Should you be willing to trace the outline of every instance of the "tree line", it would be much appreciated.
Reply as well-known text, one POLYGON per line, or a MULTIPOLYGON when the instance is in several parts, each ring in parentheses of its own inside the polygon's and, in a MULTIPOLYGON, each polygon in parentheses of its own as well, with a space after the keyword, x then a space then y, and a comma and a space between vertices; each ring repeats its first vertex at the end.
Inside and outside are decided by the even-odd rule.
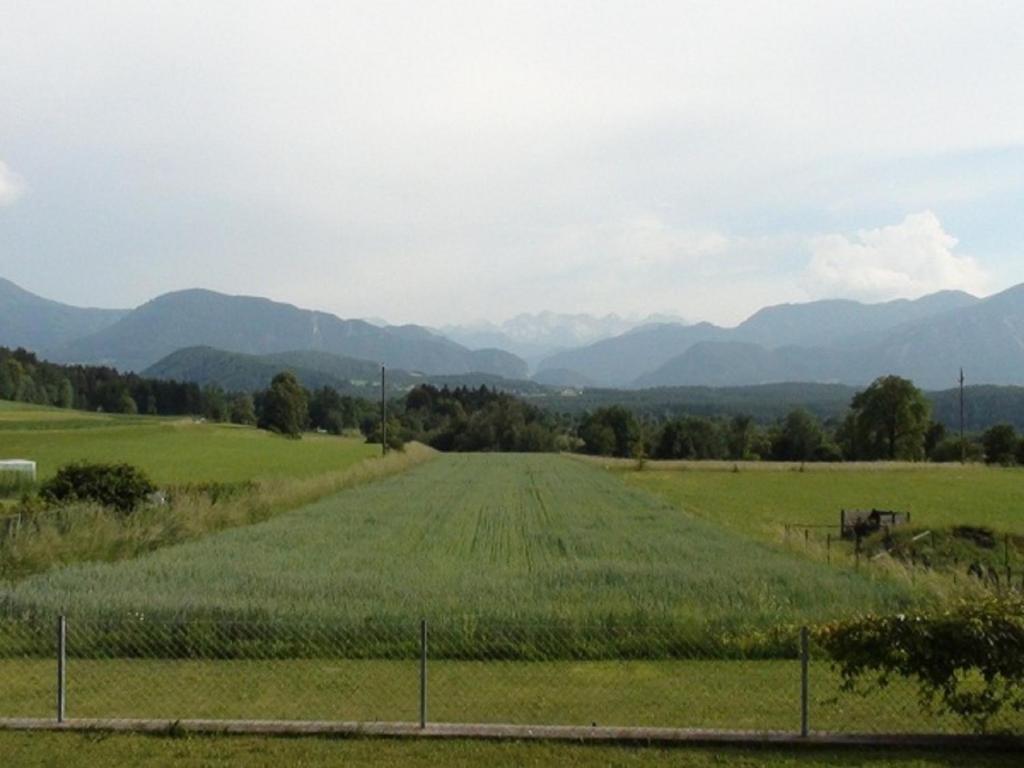
MULTIPOLYGON (((929 399, 910 380, 886 375, 852 397, 844 418, 823 418, 798 407, 771 423, 760 423, 753 414, 727 417, 688 415, 659 418, 619 405, 604 406, 579 414, 557 414, 537 407, 522 398, 484 386, 476 388, 421 385, 388 403, 387 440, 393 448, 413 439, 444 451, 536 451, 573 450, 598 455, 639 458, 795 461, 980 461, 1001 464, 1024 464, 1024 440, 1010 423, 998 424, 962 440, 933 418, 929 399)), ((369 442, 381 442, 381 404, 342 394, 330 386, 308 391, 290 371, 279 372, 266 389, 253 392, 228 392, 219 387, 152 379, 102 366, 62 365, 39 360, 32 352, 0 348, 0 399, 111 413, 199 416, 214 421, 251 425, 294 437, 310 429, 335 434, 359 430, 369 442)))
POLYGON ((39 360, 34 353, 25 350, 0 347, 0 399, 66 408, 115 413, 162 415, 202 414, 208 405, 202 389, 197 384, 144 378, 134 374, 123 374, 112 368, 103 366, 62 365, 39 360))
POLYGON ((377 420, 378 406, 363 399, 343 396, 329 386, 310 392, 301 387, 291 372, 277 376, 267 389, 254 392, 229 392, 217 386, 200 386, 194 383, 148 378, 103 366, 65 365, 44 361, 28 350, 0 348, 0 399, 57 407, 110 413, 200 417, 213 421, 260 426, 287 434, 298 434, 311 428, 337 433, 377 420))
POLYGON ((684 416, 659 420, 640 417, 621 405, 604 406, 583 415, 577 430, 581 450, 589 454, 636 458, 796 461, 932 461, 945 462, 965 460, 1004 464, 1024 463, 1024 442, 1011 424, 994 425, 980 435, 951 435, 943 424, 933 420, 929 399, 910 381, 897 376, 884 376, 854 396, 844 417, 822 420, 804 408, 796 408, 769 425, 759 424, 750 414, 730 417, 684 416))

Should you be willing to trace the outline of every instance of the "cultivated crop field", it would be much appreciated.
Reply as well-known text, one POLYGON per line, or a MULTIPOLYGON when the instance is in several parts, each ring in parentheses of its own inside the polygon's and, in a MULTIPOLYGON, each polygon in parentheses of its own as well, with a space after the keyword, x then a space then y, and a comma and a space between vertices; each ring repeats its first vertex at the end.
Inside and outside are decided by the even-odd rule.
POLYGON ((379 453, 379 447, 366 444, 360 439, 308 434, 300 441, 289 440, 253 428, 211 423, 195 423, 191 420, 89 413, 0 401, 0 458, 23 458, 37 461, 40 480, 52 475, 60 465, 79 460, 132 463, 144 469, 159 484, 210 482, 231 482, 270 477, 303 478, 338 470, 379 453))
POLYGON ((607 623, 629 626, 664 620, 717 631, 745 631, 875 609, 895 610, 925 598, 907 583, 836 568, 795 555, 687 513, 649 493, 623 483, 617 475, 570 458, 548 455, 444 455, 398 476, 347 491, 257 525, 232 530, 119 563, 78 565, 32 577, 4 588, 3 598, 8 605, 90 612, 140 611, 152 616, 200 615, 217 619, 273 619, 290 617, 332 622, 405 621, 423 616, 437 621, 607 623))

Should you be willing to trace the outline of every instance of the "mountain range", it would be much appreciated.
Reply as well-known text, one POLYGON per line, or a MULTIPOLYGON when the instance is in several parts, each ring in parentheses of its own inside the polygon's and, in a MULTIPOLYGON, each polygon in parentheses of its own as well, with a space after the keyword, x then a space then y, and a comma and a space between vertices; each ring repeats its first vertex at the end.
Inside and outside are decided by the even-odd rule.
POLYGON ((142 371, 178 349, 203 345, 228 351, 259 355, 300 350, 314 350, 430 374, 487 373, 509 378, 527 378, 527 366, 521 359, 500 349, 471 350, 418 326, 377 327, 361 320, 345 320, 324 312, 311 311, 257 297, 235 296, 197 289, 166 293, 130 311, 81 310, 38 298, 18 289, 13 301, 0 294, 0 345, 28 347, 54 362, 104 364, 128 371, 142 371), (81 320, 77 335, 68 327, 76 318, 81 320))
POLYGON ((626 318, 613 314, 597 317, 586 314, 569 314, 547 311, 533 314, 523 313, 501 323, 481 322, 473 324, 442 326, 437 332, 470 348, 490 347, 504 349, 523 358, 532 365, 560 350, 580 347, 606 338, 620 335, 640 326, 661 322, 683 323, 681 317, 662 314, 650 315, 644 318, 626 318))
POLYGON ((164 294, 132 310, 85 309, 44 299, 0 278, 0 346, 24 346, 55 362, 105 364, 126 370, 191 379, 262 381, 270 370, 283 365, 302 370, 309 381, 327 383, 375 381, 379 364, 386 364, 404 386, 423 377, 462 377, 459 381, 502 382, 509 388, 528 390, 529 364, 515 350, 532 357, 540 348, 576 344, 538 357, 533 386, 581 389, 596 387, 641 388, 691 386, 740 386, 799 381, 861 386, 886 373, 902 374, 928 390, 952 386, 962 365, 971 383, 1024 384, 1024 284, 983 299, 951 290, 916 299, 869 304, 846 300, 829 300, 765 307, 732 329, 707 323, 653 322, 549 313, 520 316, 500 325, 449 327, 456 340, 419 325, 381 326, 259 298, 195 289, 164 294), (587 344, 572 341, 605 335, 587 344))
POLYGON ((733 329, 706 324, 649 326, 581 348, 558 353, 540 361, 538 376, 549 370, 585 378, 599 385, 635 388, 694 385, 735 386, 789 381, 830 382, 861 386, 888 372, 911 378, 922 387, 940 389, 953 385, 962 366, 972 382, 994 384, 1024 384, 1024 288, 1023 284, 983 299, 960 292, 940 292, 914 301, 902 300, 877 304, 830 300, 762 309, 733 329))
POLYGON ((0 276, 0 344, 8 346, 20 346, 34 350, 47 350, 108 327, 126 315, 128 310, 79 308, 42 298, 21 288, 0 276))

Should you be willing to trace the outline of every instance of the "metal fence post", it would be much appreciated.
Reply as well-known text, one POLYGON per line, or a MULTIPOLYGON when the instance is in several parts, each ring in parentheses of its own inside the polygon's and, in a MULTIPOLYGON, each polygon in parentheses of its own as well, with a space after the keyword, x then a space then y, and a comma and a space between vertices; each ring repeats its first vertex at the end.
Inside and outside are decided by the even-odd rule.
POLYGON ((66 710, 66 646, 67 624, 65 615, 60 615, 57 624, 57 699, 56 716, 58 724, 64 722, 66 710))
POLYGON ((800 631, 801 682, 801 736, 806 738, 809 734, 809 635, 807 627, 803 626, 800 631))
POLYGON ((420 626, 420 679, 419 702, 420 728, 425 728, 427 720, 427 621, 423 619, 420 626))

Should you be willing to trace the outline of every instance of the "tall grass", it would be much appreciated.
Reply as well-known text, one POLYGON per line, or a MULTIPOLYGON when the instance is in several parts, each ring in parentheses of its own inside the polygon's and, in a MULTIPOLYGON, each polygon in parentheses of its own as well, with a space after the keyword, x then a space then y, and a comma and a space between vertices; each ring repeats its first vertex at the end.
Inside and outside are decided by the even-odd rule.
POLYGON ((37 482, 25 472, 9 472, 0 470, 0 499, 8 498, 16 498, 34 491, 37 486, 37 482))
POLYGON ((257 525, 236 529, 116 564, 84 564, 35 576, 7 587, 0 595, 6 609, 118 616, 134 611, 154 622, 190 617, 222 625, 251 622, 286 624, 300 621, 333 627, 388 627, 426 617, 436 626, 494 648, 516 632, 527 633, 516 649, 555 634, 583 654, 591 644, 607 646, 613 637, 620 656, 631 642, 637 655, 653 648, 651 638, 662 637, 673 647, 717 649, 726 637, 755 653, 779 648, 776 628, 872 610, 896 610, 930 600, 928 593, 900 580, 825 566, 688 515, 648 494, 625 486, 616 476, 568 459, 546 455, 447 455, 382 482, 360 486, 257 525))
POLYGON ((403 453, 392 453, 382 459, 371 459, 347 468, 309 477, 295 478, 278 477, 213 488, 193 485, 170 490, 170 503, 144 507, 127 517, 97 505, 77 504, 50 510, 28 508, 0 521, 0 578, 12 579, 66 564, 87 561, 118 561, 226 529, 261 522, 285 510, 304 505, 322 497, 403 471, 432 457, 434 450, 412 442, 403 453))

